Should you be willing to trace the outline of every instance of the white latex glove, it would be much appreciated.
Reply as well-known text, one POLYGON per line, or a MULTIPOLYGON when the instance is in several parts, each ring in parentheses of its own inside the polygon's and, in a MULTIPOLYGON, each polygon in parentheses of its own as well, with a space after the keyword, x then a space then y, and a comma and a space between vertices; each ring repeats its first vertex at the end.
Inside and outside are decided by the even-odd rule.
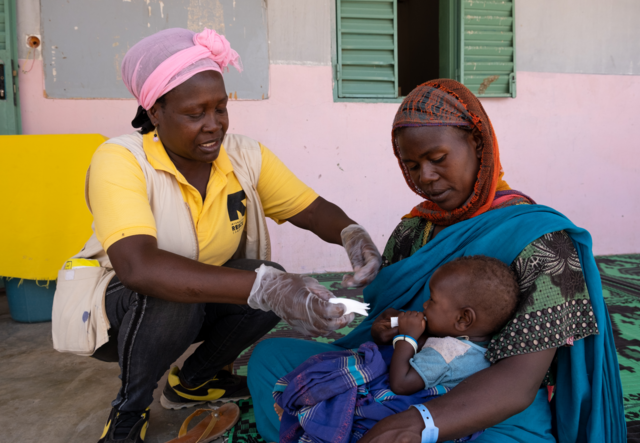
POLYGON ((381 256, 371 238, 365 229, 361 226, 356 224, 352 224, 343 229, 341 233, 344 248, 346 250, 354 270, 354 275, 349 274, 345 275, 342 282, 343 287, 359 286, 363 286, 371 283, 378 273, 382 263, 381 256))
POLYGON ((342 304, 333 304, 328 302, 334 295, 315 279, 294 274, 289 274, 263 264, 257 271, 257 276, 248 300, 248 304, 251 308, 272 311, 300 332, 313 336, 326 335, 332 331, 344 327, 354 319, 354 313, 344 315, 346 307, 342 304))

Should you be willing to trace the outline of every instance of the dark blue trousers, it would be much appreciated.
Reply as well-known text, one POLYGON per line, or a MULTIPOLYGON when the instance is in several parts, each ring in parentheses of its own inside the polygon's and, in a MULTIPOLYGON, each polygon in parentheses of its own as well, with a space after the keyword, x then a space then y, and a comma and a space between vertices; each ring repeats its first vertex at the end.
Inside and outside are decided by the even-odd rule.
MULTIPOLYGON (((257 341, 276 325, 279 319, 274 313, 253 309, 245 305, 218 303, 192 304, 171 302, 138 293, 126 288, 115 276, 107 288, 105 302, 108 319, 110 323, 110 341, 97 350, 93 357, 105 361, 119 361, 122 384, 116 399, 112 402, 112 406, 123 412, 143 410, 150 405, 158 382, 171 365, 194 343, 202 342, 185 362, 181 370, 181 377, 190 384, 199 385, 213 378, 220 369, 234 361, 242 351, 257 341)), ((254 270, 263 263, 281 269, 277 264, 258 260, 241 259, 228 262, 224 266, 237 269, 254 270)))

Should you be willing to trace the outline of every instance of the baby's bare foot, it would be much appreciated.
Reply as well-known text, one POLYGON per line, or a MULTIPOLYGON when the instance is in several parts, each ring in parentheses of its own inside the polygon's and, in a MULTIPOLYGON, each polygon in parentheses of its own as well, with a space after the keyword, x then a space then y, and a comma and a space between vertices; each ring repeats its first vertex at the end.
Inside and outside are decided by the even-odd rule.
POLYGON ((276 403, 274 405, 274 409, 278 416, 280 421, 282 420, 283 409, 276 403))

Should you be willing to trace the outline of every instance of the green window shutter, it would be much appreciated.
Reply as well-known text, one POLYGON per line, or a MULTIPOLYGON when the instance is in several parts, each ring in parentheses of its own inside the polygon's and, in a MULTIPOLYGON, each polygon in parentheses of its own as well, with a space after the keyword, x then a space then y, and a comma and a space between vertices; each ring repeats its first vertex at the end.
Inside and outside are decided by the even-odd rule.
POLYGON ((461 29, 461 49, 460 58, 462 83, 479 97, 516 97, 515 70, 515 25, 514 0, 462 0, 460 25, 461 29))
POLYGON ((337 18, 337 68, 336 77, 339 98, 398 98, 397 51, 397 16, 395 0, 337 0, 336 14, 337 18))
POLYGON ((13 134, 21 134, 21 127, 19 101, 17 78, 17 70, 19 69, 17 57, 15 4, 13 0, 0 0, 0 78, 0 84, 1 88, 4 92, 0 97, 0 135, 13 134))

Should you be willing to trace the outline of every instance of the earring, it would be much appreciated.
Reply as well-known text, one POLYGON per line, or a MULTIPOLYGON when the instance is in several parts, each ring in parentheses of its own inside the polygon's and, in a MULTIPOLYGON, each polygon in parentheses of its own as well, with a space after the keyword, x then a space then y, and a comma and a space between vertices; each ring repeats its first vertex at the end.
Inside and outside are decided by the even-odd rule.
POLYGON ((159 140, 157 133, 157 129, 154 129, 154 133, 153 140, 154 142, 158 142, 159 140))

